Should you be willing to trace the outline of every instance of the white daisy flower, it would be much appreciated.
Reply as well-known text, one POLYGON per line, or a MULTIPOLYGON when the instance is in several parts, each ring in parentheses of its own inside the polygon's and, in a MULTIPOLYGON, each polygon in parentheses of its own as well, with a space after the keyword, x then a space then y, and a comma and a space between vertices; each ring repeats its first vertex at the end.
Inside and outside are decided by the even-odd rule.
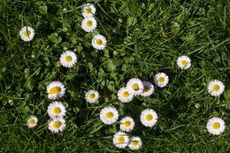
POLYGON ((110 125, 114 123, 118 120, 119 115, 117 110, 116 109, 116 108, 108 106, 109 107, 104 107, 100 112, 100 118, 103 123, 110 125))
POLYGON ((83 16, 86 17, 90 17, 94 15, 96 11, 96 9, 94 5, 90 3, 86 3, 83 8, 82 13, 83 16))
POLYGON ((130 79, 127 83, 127 88, 130 93, 134 95, 141 95, 143 91, 144 88, 143 83, 140 79, 136 78, 134 78, 130 79))
POLYGON ((118 98, 121 102, 126 103, 130 102, 133 98, 135 96, 132 94, 128 92, 130 91, 126 88, 122 87, 118 92, 118 98))
POLYGON ((32 27, 28 26, 24 26, 24 28, 23 26, 19 32, 19 34, 22 40, 26 42, 27 42, 31 41, 34 37, 35 33, 35 31, 32 27))
POLYGON ((60 58, 60 64, 65 67, 68 68, 70 68, 74 66, 77 61, 77 57, 75 53, 72 51, 67 51, 63 52, 60 58))
POLYGON ((182 69, 189 69, 191 66, 191 61, 189 57, 187 56, 180 56, 179 58, 178 56, 177 63, 178 67, 182 69))
POLYGON ((48 125, 48 129, 53 132, 56 133, 60 132, 64 130, 66 126, 66 121, 62 118, 64 117, 56 117, 58 118, 53 118, 49 121, 48 125))
POLYGON ((148 81, 143 81, 143 87, 144 85, 143 91, 141 95, 142 96, 146 97, 152 95, 154 92, 154 88, 153 84, 148 81))
POLYGON ((113 144, 117 147, 122 149, 123 148, 127 147, 129 143, 129 138, 127 134, 123 132, 116 132, 118 133, 114 134, 113 139, 113 144))
POLYGON ((97 22, 94 17, 87 17, 83 19, 82 24, 82 29, 87 32, 90 32, 96 29, 97 25, 97 22))
POLYGON ((208 85, 208 90, 209 94, 211 94, 213 96, 219 96, 224 92, 225 86, 221 81, 217 80, 215 80, 211 81, 208 85))
POLYGON ((36 116, 32 115, 31 114, 28 118, 26 123, 29 128, 35 128, 33 127, 37 126, 38 118, 36 116))
POLYGON ((99 98, 99 94, 98 91, 94 90, 90 90, 86 92, 85 97, 86 101, 90 103, 96 103, 97 102, 99 98))
POLYGON ((168 84, 169 80, 168 76, 164 73, 162 71, 161 73, 157 73, 154 78, 154 82, 157 86, 162 88, 163 87, 164 87, 168 84))
POLYGON ((62 83, 58 81, 54 81, 50 83, 47 87, 48 98, 54 100, 55 100, 64 96, 65 92, 65 88, 63 84, 64 83, 62 83))
POLYGON ((209 132, 214 135, 219 135, 224 132, 225 128, 225 122, 220 118, 214 117, 210 119, 209 119, 206 126, 209 132))
POLYGON ((49 105, 47 110, 50 117, 52 118, 56 117, 65 116, 66 110, 65 106, 60 102, 56 101, 55 101, 49 105))
POLYGON ((103 50, 106 46, 107 42, 105 37, 99 34, 98 34, 94 36, 92 40, 92 45, 95 49, 99 50, 103 50))
POLYGON ((158 119, 158 116, 156 112, 152 109, 148 109, 150 108, 146 109, 141 112, 140 119, 142 124, 147 127, 153 127, 156 123, 158 119))
POLYGON ((142 141, 140 137, 136 137, 134 136, 130 138, 129 145, 128 145, 131 150, 139 150, 140 149, 142 145, 142 141))
POLYGON ((120 128, 122 131, 129 132, 133 130, 135 125, 135 123, 133 119, 134 118, 128 117, 123 117, 125 118, 121 119, 120 124, 120 128))

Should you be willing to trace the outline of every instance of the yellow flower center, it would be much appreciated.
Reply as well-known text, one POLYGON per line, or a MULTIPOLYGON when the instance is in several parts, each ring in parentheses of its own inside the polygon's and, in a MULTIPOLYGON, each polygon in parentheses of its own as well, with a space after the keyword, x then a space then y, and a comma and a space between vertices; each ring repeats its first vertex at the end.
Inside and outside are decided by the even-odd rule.
POLYGON ((53 128, 57 128, 55 129, 60 128, 61 124, 62 125, 61 121, 55 121, 53 124, 53 128))
POLYGON ((146 92, 147 92, 151 89, 147 86, 144 86, 144 87, 143 91, 146 92))
POLYGON ((90 93, 88 97, 90 98, 88 99, 93 99, 97 96, 93 93, 92 93, 91 94, 90 93))
POLYGON ((136 83, 135 82, 132 86, 132 89, 137 91, 138 89, 139 91, 139 85, 136 83))
POLYGON ((60 93, 61 89, 61 88, 57 86, 52 88, 51 88, 49 92, 49 94, 56 94, 60 93))
POLYGON ((187 61, 186 60, 182 60, 181 63, 182 65, 186 65, 187 63, 187 61))
POLYGON ((31 31, 27 29, 26 29, 23 34, 24 34, 25 37, 29 37, 31 33, 31 31))
POLYGON ((29 121, 29 125, 34 125, 36 123, 35 119, 30 119, 29 121))
POLYGON ((91 27, 93 24, 94 23, 90 20, 88 20, 87 22, 86 20, 86 25, 87 27, 91 27))
POLYGON ((122 96, 126 98, 129 97, 130 94, 126 91, 124 92, 123 92, 122 96))
POLYGON ((219 129, 220 127, 220 123, 218 122, 214 122, 212 125, 213 129, 219 129))
POLYGON ((66 62, 71 62, 72 61, 72 57, 70 56, 66 56, 65 58, 66 62))
POLYGON ((113 112, 108 112, 105 114, 106 118, 110 119, 114 116, 113 112))
POLYGON ((133 140, 131 143, 132 146, 137 146, 138 145, 138 141, 137 140, 133 140))
POLYGON ((131 122, 130 121, 126 121, 122 124, 125 125, 123 126, 127 128, 131 126, 131 122))
POLYGON ((217 92, 218 90, 219 92, 220 86, 216 84, 215 84, 213 87, 213 91, 217 92))
POLYGON ((163 77, 159 77, 158 80, 159 83, 163 83, 165 80, 165 78, 163 77))
POLYGON ((85 8, 85 13, 87 14, 91 14, 92 10, 89 6, 88 8, 85 8))
POLYGON ((54 107, 53 112, 55 114, 60 114, 61 113, 61 109, 58 107, 54 107))
POLYGON ((151 114, 147 114, 146 116, 146 120, 149 121, 150 121, 154 118, 153 117, 151 114))
POLYGON ((121 144, 125 142, 125 138, 123 136, 119 136, 117 139, 118 143, 121 144))
POLYGON ((97 45, 102 45, 103 43, 104 42, 100 39, 97 39, 96 42, 97 45))

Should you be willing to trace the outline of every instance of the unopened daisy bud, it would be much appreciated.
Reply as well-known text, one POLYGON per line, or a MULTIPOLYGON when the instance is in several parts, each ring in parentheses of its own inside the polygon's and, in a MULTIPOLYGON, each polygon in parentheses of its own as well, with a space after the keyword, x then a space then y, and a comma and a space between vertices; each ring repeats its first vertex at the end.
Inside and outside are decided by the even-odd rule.
POLYGON ((195 105, 195 109, 196 107, 198 109, 200 106, 199 102, 198 104, 197 102, 195 105))
POLYGON ((36 57, 35 54, 31 54, 31 58, 35 58, 36 57))
POLYGON ((15 104, 14 103, 12 99, 9 99, 8 102, 11 106, 15 104))
POLYGON ((55 67, 60 67, 61 66, 61 62, 59 61, 57 61, 55 65, 57 66, 55 67))
POLYGON ((24 71, 24 73, 28 74, 30 72, 29 68, 25 68, 24 71))

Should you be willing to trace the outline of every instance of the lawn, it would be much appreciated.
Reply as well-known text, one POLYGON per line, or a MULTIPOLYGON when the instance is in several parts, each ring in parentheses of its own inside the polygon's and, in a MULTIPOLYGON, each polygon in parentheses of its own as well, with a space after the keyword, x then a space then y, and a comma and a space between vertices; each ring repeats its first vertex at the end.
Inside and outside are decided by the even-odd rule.
POLYGON ((190 1, 174 0, 101 0, 82 1, 76 0, 46 1, 38 0, 2 0, 0 4, 0 152, 9 153, 16 152, 37 153, 41 152, 50 153, 68 152, 97 153, 134 152, 128 147, 120 149, 113 144, 113 135, 120 130, 119 120, 126 116, 131 116, 135 122, 135 128, 127 135, 140 137, 143 144, 140 150, 134 151, 142 153, 230 153, 230 145, 229 141, 230 133, 229 127, 230 119, 230 0, 194 0, 190 1), (58 100, 66 107, 66 114, 64 118, 67 124, 63 131, 56 133, 51 132, 48 128, 50 118, 46 108, 54 101, 48 98, 47 87, 51 82, 56 80, 62 82, 66 90, 64 96, 58 100), (118 98, 118 90, 124 87, 131 78, 138 78, 143 81, 150 81, 154 86, 154 93, 149 97, 135 96, 130 103, 122 103, 118 98), (98 26, 91 32, 87 32, 82 29, 82 8, 87 1, 95 5, 96 11, 95 16, 98 26), (113 125, 106 125, 100 119, 100 111, 107 106, 113 106, 119 113, 119 119, 113 125), (219 117, 225 121, 226 128, 224 132, 219 135, 212 135, 205 126, 211 117, 219 117), (158 116, 158 122, 152 127, 145 127, 140 120, 140 114, 145 108, 150 108, 156 111, 158 116), (68 50, 73 51, 77 57, 77 61, 73 67, 69 68, 63 67, 59 60, 62 53, 68 50), (208 93, 208 83, 214 79, 222 81, 225 86, 224 92, 219 96, 213 96, 208 93), (21 39, 19 32, 24 25, 34 27, 35 33, 33 40, 26 42, 21 39), (107 41, 106 47, 101 50, 95 49, 91 44, 93 36, 97 34, 103 35, 107 41), (163 72, 168 75, 169 79, 168 85, 162 88, 154 84, 154 76, 159 72, 163 72), (99 101, 93 104, 86 102, 85 93, 91 89, 99 91, 99 101), (191 60, 191 67, 185 70, 178 67, 177 58, 183 55, 188 56, 191 60), (28 128, 26 122, 29 115, 35 115, 38 119, 37 127, 28 128))

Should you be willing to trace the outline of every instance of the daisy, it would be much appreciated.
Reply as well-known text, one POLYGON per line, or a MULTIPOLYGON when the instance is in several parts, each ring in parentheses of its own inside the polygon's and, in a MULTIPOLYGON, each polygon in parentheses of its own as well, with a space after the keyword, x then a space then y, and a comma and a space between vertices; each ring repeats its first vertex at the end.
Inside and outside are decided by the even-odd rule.
POLYGON ((133 137, 135 136, 131 137, 129 143, 128 147, 132 150, 139 150, 141 148, 142 144, 142 139, 141 141, 140 137, 133 137))
POLYGON ((164 73, 162 71, 161 73, 157 73, 154 78, 154 82, 157 86, 162 88, 163 87, 164 87, 168 84, 169 80, 168 76, 164 73))
POLYGON ((66 51, 63 53, 62 54, 60 58, 60 64, 65 67, 68 68, 70 68, 74 66, 77 61, 77 57, 75 53, 71 51, 66 51))
POLYGON ((94 90, 90 90, 86 92, 85 97, 86 101, 90 103, 96 103, 97 102, 99 98, 99 94, 98 91, 94 90))
POLYGON ((66 122, 65 124, 66 121, 61 117, 57 117, 59 118, 53 118, 49 121, 48 125, 48 129, 53 132, 56 133, 60 132, 64 130, 66 126, 66 122))
POLYGON ((153 84, 148 81, 143 81, 143 87, 144 85, 143 92, 142 91, 141 96, 147 97, 148 96, 152 95, 154 92, 154 88, 153 84))
POLYGON ((121 102, 126 103, 130 102, 133 98, 134 97, 133 94, 129 93, 128 89, 123 87, 118 91, 118 98, 121 102))
POLYGON ((19 34, 22 40, 26 42, 27 42, 31 41, 34 37, 35 33, 35 31, 32 27, 28 26, 24 26, 24 28, 23 26, 19 32, 19 34))
POLYGON ((126 133, 122 132, 116 132, 118 133, 114 134, 113 139, 113 143, 116 147, 120 148, 124 148, 128 146, 129 140, 128 135, 126 133))
POLYGON ((214 117, 210 119, 209 119, 206 126, 209 132, 214 135, 219 135, 224 132, 225 128, 225 122, 220 118, 214 117))
POLYGON ((146 109, 141 112, 140 119, 142 124, 147 127, 153 127, 156 123, 158 119, 158 116, 156 112, 152 109, 148 109, 150 108, 146 109))
POLYGON ((116 109, 116 108, 108 106, 109 107, 104 107, 100 112, 100 118, 103 123, 110 125, 114 123, 118 120, 119 115, 117 110, 116 109))
POLYGON ((54 81, 50 83, 47 87, 48 98, 54 100, 59 99, 57 98, 63 97, 65 92, 65 88, 63 84, 64 83, 62 83, 58 81, 54 81))
POLYGON ((26 122, 28 127, 31 128, 33 128, 37 125, 38 119, 36 116, 32 115, 30 115, 27 120, 27 122, 26 122))
POLYGON ((135 125, 135 123, 133 119, 134 118, 128 117, 123 117, 125 118, 121 119, 120 124, 120 128, 122 131, 129 132, 133 130, 135 125))
POLYGON ((85 17, 89 17, 94 15, 96 11, 96 9, 94 5, 90 3, 86 3, 83 8, 82 13, 83 16, 85 17))
POLYGON ((94 17, 87 17, 83 19, 82 24, 82 29, 87 32, 90 32, 96 29, 97 25, 97 22, 94 17))
POLYGON ((189 69, 191 66, 191 61, 189 57, 187 56, 180 56, 179 58, 178 56, 177 63, 178 67, 182 69, 189 69))
POLYGON ((105 37, 99 34, 98 34, 94 36, 92 40, 92 45, 95 49, 102 50, 106 47, 107 42, 105 37))
POLYGON ((136 78, 134 78, 130 79, 127 83, 127 88, 130 93, 134 95, 141 95, 143 91, 144 88, 143 83, 140 79, 136 78))
POLYGON ((49 105, 47 110, 50 117, 52 118, 56 117, 65 116, 66 111, 65 106, 60 102, 56 101, 54 102, 49 105))
POLYGON ((215 80, 211 81, 208 85, 208 90, 209 94, 211 94, 213 96, 220 96, 224 91, 225 86, 224 85, 221 81, 217 80, 215 80))

